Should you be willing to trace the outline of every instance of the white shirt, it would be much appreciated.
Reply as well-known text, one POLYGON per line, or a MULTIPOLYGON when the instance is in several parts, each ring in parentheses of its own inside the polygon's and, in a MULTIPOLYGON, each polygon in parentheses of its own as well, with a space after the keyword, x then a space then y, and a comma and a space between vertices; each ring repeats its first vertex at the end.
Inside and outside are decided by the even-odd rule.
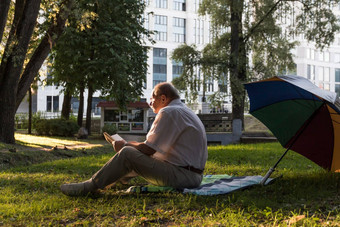
POLYGON ((160 160, 163 160, 178 166, 191 166, 203 170, 208 156, 207 147, 207 142, 205 129, 200 119, 184 104, 178 98, 169 103, 169 105, 161 109, 160 109, 150 130, 146 137, 145 144, 157 151, 153 156, 153 157, 160 160))

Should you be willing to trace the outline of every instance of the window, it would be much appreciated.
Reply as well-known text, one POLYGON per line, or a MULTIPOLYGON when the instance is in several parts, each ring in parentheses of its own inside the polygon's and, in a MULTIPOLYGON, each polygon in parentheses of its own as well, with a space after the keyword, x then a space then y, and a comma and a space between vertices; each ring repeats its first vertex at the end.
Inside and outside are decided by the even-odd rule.
POLYGON ((338 95, 339 97, 340 95, 340 69, 338 68, 336 68, 335 71, 335 91, 338 95))
POLYGON ((163 48, 154 48, 153 51, 153 86, 154 86, 159 83, 164 82, 166 81, 167 77, 167 49, 163 48))
POLYGON ((173 9, 175 10, 182 11, 186 11, 186 5, 185 0, 174 0, 173 3, 173 9))
POLYGON ((79 103, 80 105, 78 98, 72 97, 71 102, 71 109, 73 113, 78 113, 79 107, 79 103))
POLYGON ((311 80, 315 80, 315 66, 313 65, 307 65, 307 79, 311 80))
POLYGON ((155 15, 155 24, 160 25, 167 25, 167 16, 155 15))
POLYGON ((155 27, 154 25, 155 33, 155 40, 163 41, 167 41, 167 16, 155 15, 155 27))
POLYGON ((339 97, 340 95, 340 84, 335 84, 335 91, 338 95, 339 97))
POLYGON ((207 91, 209 92, 213 92, 214 90, 214 85, 212 81, 208 81, 206 84, 207 91))
POLYGON ((59 110, 59 96, 47 96, 46 103, 47 104, 46 107, 46 111, 49 112, 58 112, 59 110))
POLYGON ((144 110, 129 110, 128 113, 128 121, 131 122, 144 122, 144 110))
POLYGON ((48 112, 52 112, 52 96, 47 96, 47 104, 46 111, 48 112))
POLYGON ((321 61, 329 62, 330 58, 330 53, 328 52, 320 52, 319 59, 321 61))
POLYGON ((310 59, 314 60, 315 58, 315 50, 310 48, 307 48, 307 58, 310 59))
POLYGON ((339 82, 340 84, 340 69, 335 69, 335 82, 339 82))
POLYGON ((181 27, 181 28, 185 27, 185 19, 181 18, 178 18, 174 17, 173 20, 174 18, 173 22, 173 26, 176 27, 181 27))
POLYGON ((156 8, 167 8, 167 0, 156 0, 156 8))
POLYGON ((178 62, 174 61, 172 63, 172 69, 173 79, 178 77, 183 73, 183 69, 182 62, 178 62))
POLYGON ((173 74, 181 75, 183 71, 183 66, 179 65, 173 65, 173 74))
POLYGON ((219 78, 218 85, 219 91, 222 92, 227 93, 228 91, 228 82, 226 77, 224 73, 223 76, 220 80, 219 78))
POLYGON ((166 74, 167 72, 166 65, 156 64, 154 64, 153 67, 153 72, 155 73, 159 73, 166 74))
POLYGON ((153 51, 153 56, 156 57, 166 58, 167 54, 167 49, 159 48, 154 48, 153 51))
POLYGON ((119 122, 120 117, 119 112, 119 110, 111 110, 105 109, 104 114, 104 121, 119 122))
POLYGON ((204 42, 204 22, 203 20, 195 19, 194 22, 194 42, 197 44, 203 44, 204 42))
POLYGON ((120 114, 120 120, 123 121, 127 121, 128 120, 127 113, 128 112, 125 112, 121 111, 120 114))
POLYGON ((186 26, 185 27, 186 20, 183 18, 178 18, 174 17, 173 20, 173 40, 174 42, 183 43, 185 42, 186 26))
POLYGON ((162 41, 167 41, 167 32, 164 32, 156 31, 155 36, 155 40, 162 41))
POLYGON ((214 92, 214 81, 211 79, 207 79, 206 82, 206 91, 209 92, 214 92))
POLYGON ((53 112, 58 112, 59 110, 59 96, 53 96, 53 112))

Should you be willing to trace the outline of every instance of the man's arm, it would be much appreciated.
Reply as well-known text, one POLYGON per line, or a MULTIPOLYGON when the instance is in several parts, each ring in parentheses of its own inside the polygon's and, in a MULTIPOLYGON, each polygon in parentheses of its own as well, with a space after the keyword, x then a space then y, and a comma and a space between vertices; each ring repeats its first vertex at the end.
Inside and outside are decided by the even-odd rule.
POLYGON ((155 150, 144 143, 133 141, 128 142, 125 146, 131 146, 135 148, 143 153, 147 155, 152 155, 156 152, 155 150))
POLYGON ((118 151, 125 146, 131 146, 135 148, 141 152, 147 155, 153 155, 156 151, 144 143, 133 141, 127 142, 127 143, 124 141, 115 141, 114 143, 114 147, 116 151, 118 151))

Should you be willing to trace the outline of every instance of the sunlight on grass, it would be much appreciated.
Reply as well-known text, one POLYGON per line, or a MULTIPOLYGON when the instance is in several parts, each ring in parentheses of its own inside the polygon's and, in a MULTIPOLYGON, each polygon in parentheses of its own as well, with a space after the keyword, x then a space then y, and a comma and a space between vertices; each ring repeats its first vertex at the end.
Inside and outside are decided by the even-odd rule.
POLYGON ((55 146, 60 145, 58 146, 67 145, 86 144, 89 142, 85 141, 78 141, 73 139, 73 140, 65 138, 55 138, 40 136, 25 134, 15 133, 15 138, 17 143, 24 145, 28 145, 32 147, 51 146, 55 146))
MULTIPOLYGON (((279 165, 272 177, 283 176, 269 186, 255 186, 249 189, 237 191, 228 195, 212 196, 200 196, 178 193, 144 193, 128 194, 121 192, 132 185, 138 185, 146 183, 139 177, 127 186, 118 185, 97 195, 91 195, 83 197, 67 197, 60 192, 60 185, 67 182, 77 182, 85 180, 92 176, 114 154, 110 152, 71 158, 6 169, 0 173, 0 226, 73 226, 78 225, 89 226, 239 226, 338 226, 340 222, 340 174, 329 173, 295 152, 289 152, 279 165)), ((209 159, 206 167, 205 174, 226 174, 238 176, 245 175, 263 175, 278 159, 284 150, 277 142, 267 144, 257 144, 218 146, 209 147, 209 159)), ((62 144, 62 139, 53 139, 47 144, 54 143, 62 144)), ((34 137, 30 140, 47 140, 46 137, 34 137)), ((23 141, 29 142, 28 136, 23 141)))

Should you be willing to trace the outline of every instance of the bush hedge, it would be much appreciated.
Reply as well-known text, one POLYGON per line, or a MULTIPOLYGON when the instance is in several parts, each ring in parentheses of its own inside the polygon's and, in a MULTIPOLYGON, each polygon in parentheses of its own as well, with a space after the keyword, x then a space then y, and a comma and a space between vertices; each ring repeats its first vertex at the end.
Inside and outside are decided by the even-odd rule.
POLYGON ((77 124, 75 120, 68 120, 60 118, 58 119, 41 119, 36 122, 36 126, 35 128, 38 135, 42 135, 61 136, 73 136, 79 130, 79 126, 77 124))
POLYGON ((117 129, 116 124, 108 124, 106 123, 102 128, 102 132, 106 132, 111 135, 115 134, 117 133, 117 129))

